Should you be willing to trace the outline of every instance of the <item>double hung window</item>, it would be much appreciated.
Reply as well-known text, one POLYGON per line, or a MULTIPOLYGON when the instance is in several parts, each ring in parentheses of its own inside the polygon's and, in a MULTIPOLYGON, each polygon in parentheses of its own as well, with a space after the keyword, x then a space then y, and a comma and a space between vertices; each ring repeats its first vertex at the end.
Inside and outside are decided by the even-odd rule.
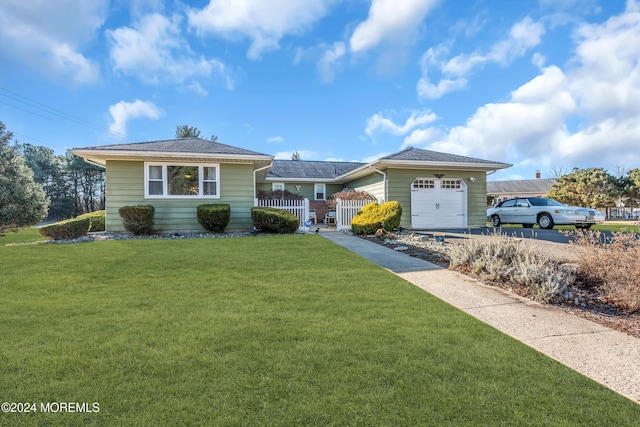
POLYGON ((145 197, 150 198, 219 198, 219 187, 220 183, 219 174, 219 164, 179 164, 145 163, 145 197))

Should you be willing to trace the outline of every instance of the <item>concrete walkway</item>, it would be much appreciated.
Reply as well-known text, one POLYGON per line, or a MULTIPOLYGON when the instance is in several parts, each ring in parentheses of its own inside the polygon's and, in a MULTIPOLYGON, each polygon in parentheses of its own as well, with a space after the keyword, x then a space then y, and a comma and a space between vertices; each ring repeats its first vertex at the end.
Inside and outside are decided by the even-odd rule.
POLYGON ((640 340, 625 334, 553 308, 549 308, 494 287, 487 286, 467 276, 448 270, 427 262, 342 232, 322 230, 320 235, 389 270, 408 281, 463 311, 554 359, 640 404, 640 340))

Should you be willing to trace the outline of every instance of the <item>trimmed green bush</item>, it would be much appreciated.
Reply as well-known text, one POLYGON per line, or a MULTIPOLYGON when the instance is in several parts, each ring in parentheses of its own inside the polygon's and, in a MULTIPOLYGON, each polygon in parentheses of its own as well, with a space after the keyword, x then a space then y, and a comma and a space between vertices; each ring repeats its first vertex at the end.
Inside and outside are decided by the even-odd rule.
POLYGON ((375 202, 364 206, 352 220, 352 232, 356 234, 374 234, 379 228, 384 228, 388 230, 392 230, 399 227, 402 213, 402 209, 398 201, 390 201, 379 205, 375 202))
POLYGON ((299 227, 299 219, 293 214, 285 210, 281 209, 265 207, 252 207, 251 212, 252 220, 255 228, 260 231, 265 232, 281 234, 288 234, 295 233, 299 227))
POLYGON ((231 209, 229 204, 202 204, 197 207, 197 218, 202 227, 211 232, 216 233, 222 233, 228 225, 230 221, 231 209))
POLYGON ((155 210, 152 205, 136 205, 132 206, 124 206, 119 209, 119 213, 122 219, 125 230, 137 235, 152 234, 153 230, 152 229, 154 222, 154 214, 155 210))
POLYGON ((105 231, 105 209, 96 211, 80 215, 75 218, 89 218, 91 221, 90 231, 93 232, 105 231))
POLYGON ((50 238, 54 240, 64 240, 77 238, 85 235, 88 233, 91 223, 90 218, 75 218, 40 227, 39 231, 42 236, 50 238))

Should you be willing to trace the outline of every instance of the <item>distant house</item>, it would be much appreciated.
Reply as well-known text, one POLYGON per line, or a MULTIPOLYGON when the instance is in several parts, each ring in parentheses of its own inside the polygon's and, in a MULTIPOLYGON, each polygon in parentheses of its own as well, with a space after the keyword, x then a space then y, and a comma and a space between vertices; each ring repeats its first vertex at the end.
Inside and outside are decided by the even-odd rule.
POLYGON ((492 181, 487 181, 487 201, 492 200, 488 204, 492 206, 502 201, 518 197, 545 197, 554 184, 558 181, 554 179, 540 179, 540 172, 536 172, 536 179, 492 181))
POLYGON ((252 225, 250 210, 257 202, 256 195, 259 190, 285 189, 309 199, 311 207, 324 205, 326 198, 344 189, 362 190, 371 193, 380 202, 392 200, 399 201, 403 209, 401 225, 407 228, 423 229, 443 227, 462 228, 485 224, 486 216, 487 173, 512 166, 504 163, 424 150, 411 147, 368 163, 276 160, 272 156, 197 138, 191 138, 72 149, 71 153, 83 157, 86 161, 106 167, 106 231, 123 231, 123 226, 118 211, 123 205, 149 204, 155 206, 155 229, 159 231, 183 231, 202 230, 196 218, 196 207, 203 203, 227 203, 231 205, 231 220, 228 229, 250 229, 252 225))

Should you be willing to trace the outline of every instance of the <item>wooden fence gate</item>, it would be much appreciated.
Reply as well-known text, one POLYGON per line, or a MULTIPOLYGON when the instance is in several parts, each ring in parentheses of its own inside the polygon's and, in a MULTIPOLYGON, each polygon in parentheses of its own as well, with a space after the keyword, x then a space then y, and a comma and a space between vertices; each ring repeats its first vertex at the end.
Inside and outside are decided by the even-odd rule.
POLYGON ((373 202, 370 200, 348 200, 336 199, 336 226, 337 230, 351 229, 351 224, 352 220, 362 207, 373 202))

